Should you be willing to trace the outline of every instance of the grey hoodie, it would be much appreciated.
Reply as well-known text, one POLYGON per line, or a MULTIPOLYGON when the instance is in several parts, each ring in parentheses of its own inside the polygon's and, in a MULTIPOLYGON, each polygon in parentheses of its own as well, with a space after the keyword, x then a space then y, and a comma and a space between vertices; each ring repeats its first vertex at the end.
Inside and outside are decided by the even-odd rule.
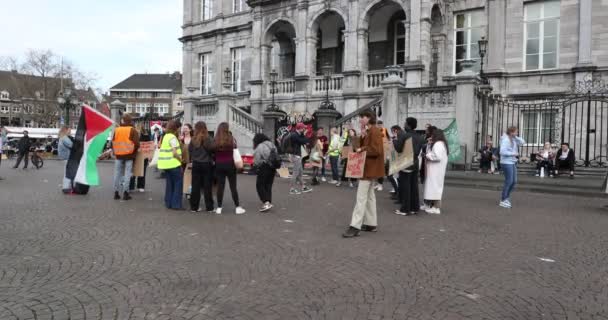
POLYGON ((265 141, 260 144, 257 147, 254 151, 254 166, 259 166, 265 163, 269 164, 270 158, 270 157, 272 150, 276 150, 276 148, 272 142, 270 141, 265 141))

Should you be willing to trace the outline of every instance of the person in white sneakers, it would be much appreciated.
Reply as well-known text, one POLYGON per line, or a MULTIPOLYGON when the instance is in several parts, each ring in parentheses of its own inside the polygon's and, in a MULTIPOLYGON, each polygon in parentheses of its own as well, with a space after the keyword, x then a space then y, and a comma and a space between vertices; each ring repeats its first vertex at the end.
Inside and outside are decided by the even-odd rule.
POLYGON ((216 166, 215 171, 218 185, 217 188, 217 205, 216 214, 222 214, 222 209, 224 192, 226 179, 228 179, 229 185, 234 203, 236 207, 236 215, 244 214, 245 210, 240 206, 237 185, 237 172, 233 153, 237 146, 233 137, 230 132, 228 124, 224 122, 219 125, 215 135, 215 160, 216 166))
POLYGON ((433 130, 427 146, 426 153, 424 156, 426 159, 426 176, 424 186, 424 199, 426 204, 425 211, 429 214, 440 214, 440 208, 444 185, 444 181, 447 168, 449 150, 445 136, 442 130, 438 129, 433 130))

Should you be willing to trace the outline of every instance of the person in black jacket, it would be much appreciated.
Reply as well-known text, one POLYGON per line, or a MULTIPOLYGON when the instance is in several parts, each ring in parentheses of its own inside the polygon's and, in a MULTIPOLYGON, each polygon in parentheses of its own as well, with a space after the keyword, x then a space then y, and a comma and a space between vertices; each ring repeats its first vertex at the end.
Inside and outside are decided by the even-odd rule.
POLYGON ((417 119, 412 117, 406 118, 405 131, 397 132, 397 137, 393 140, 393 144, 396 151, 400 153, 404 151, 405 142, 409 139, 411 139, 412 143, 414 163, 413 165, 399 172, 399 197, 401 205, 400 209, 395 211, 396 214, 405 216, 417 214, 420 209, 419 191, 418 184, 418 179, 419 163, 418 156, 424 143, 424 139, 419 134, 415 132, 417 125, 417 119))
POLYGON ((295 195, 303 193, 311 192, 313 189, 305 185, 303 178, 303 174, 302 153, 301 154, 302 147, 310 143, 310 139, 305 136, 306 125, 302 123, 298 123, 294 132, 290 133, 287 138, 289 142, 284 151, 286 153, 290 155, 290 160, 293 166, 292 180, 291 184, 290 193, 295 195))
POLYGON ((23 169, 27 169, 28 165, 29 157, 29 151, 31 147, 31 141, 28 135, 28 131, 24 131, 23 136, 19 141, 17 146, 18 150, 18 158, 16 163, 14 167, 12 168, 16 169, 18 168, 22 160, 24 159, 24 165, 23 169))
POLYGON ((556 176, 559 176, 560 171, 564 170, 568 170, 570 175, 570 179, 574 178, 574 173, 575 157, 574 150, 570 149, 569 144, 565 142, 561 144, 561 148, 558 151, 555 159, 556 163, 556 176))

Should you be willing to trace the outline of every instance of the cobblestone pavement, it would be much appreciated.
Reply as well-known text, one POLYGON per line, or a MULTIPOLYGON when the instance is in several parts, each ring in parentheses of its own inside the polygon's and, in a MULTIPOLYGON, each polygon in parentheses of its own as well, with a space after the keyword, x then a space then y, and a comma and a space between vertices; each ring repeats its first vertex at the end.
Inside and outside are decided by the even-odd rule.
POLYGON ((0 319, 389 319, 608 319, 608 212, 603 208, 605 201, 520 193, 514 195, 515 210, 507 211, 496 208, 498 193, 447 188, 442 216, 399 217, 391 213, 393 207, 386 192, 379 194, 379 232, 352 239, 342 239, 340 235, 348 224, 355 192, 328 185, 319 186, 313 193, 299 196, 287 196, 287 181, 278 181, 275 187, 275 210, 267 215, 254 212, 258 206, 253 177, 241 175, 239 181, 242 203, 250 211, 244 216, 234 216, 232 202, 228 200, 222 216, 171 212, 162 209, 163 180, 149 179, 149 193, 135 194, 132 202, 111 201, 111 164, 102 164, 103 187, 86 196, 65 196, 59 193, 61 170, 58 162, 48 161, 42 170, 12 171, 5 162, 0 172, 7 180, 0 181, 0 319))

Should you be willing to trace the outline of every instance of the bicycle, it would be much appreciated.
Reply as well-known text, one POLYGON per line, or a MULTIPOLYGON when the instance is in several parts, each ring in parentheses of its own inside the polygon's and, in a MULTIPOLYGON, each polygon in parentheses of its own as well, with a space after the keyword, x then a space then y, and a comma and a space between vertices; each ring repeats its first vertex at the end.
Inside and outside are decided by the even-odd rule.
POLYGON ((44 163, 44 162, 41 156, 39 155, 40 151, 36 150, 32 150, 31 161, 32 165, 37 168, 35 169, 40 169, 43 167, 44 163))

